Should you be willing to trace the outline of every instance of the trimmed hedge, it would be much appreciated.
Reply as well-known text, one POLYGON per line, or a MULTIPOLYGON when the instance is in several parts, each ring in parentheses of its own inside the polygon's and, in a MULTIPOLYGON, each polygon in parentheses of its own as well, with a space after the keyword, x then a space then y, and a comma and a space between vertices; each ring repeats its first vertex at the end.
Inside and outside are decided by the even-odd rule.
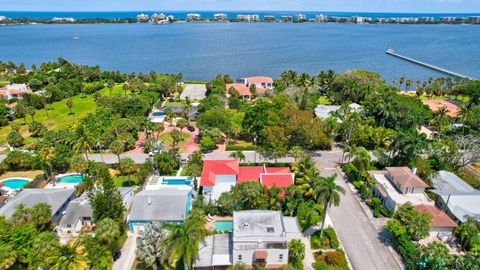
POLYGON ((226 147, 226 151, 254 151, 256 150, 256 146, 252 145, 248 146, 228 145, 226 147))

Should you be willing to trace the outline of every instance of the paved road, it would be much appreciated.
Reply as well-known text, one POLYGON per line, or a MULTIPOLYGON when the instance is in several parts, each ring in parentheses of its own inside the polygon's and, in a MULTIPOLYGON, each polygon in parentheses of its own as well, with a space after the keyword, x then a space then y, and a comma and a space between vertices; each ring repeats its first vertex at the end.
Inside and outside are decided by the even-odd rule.
MULTIPOLYGON (((316 151, 310 153, 315 160, 319 161, 321 166, 326 167, 332 167, 337 162, 341 159, 342 151, 339 149, 335 149, 330 151, 316 151)), ((99 153, 89 155, 89 159, 100 162, 103 162, 107 164, 114 164, 118 162, 117 156, 112 154, 97 154, 99 153)), ((245 158, 246 162, 266 162, 264 161, 274 162, 274 159, 264 158, 260 155, 254 151, 244 151, 245 158)), ((215 152, 204 154, 204 160, 221 159, 230 159, 229 157, 232 152, 230 151, 223 152, 215 152)), ((121 158, 126 157, 130 157, 138 164, 144 163, 146 158, 148 158, 148 154, 132 154, 127 153, 120 155, 121 158)), ((291 157, 286 157, 284 158, 280 158, 276 161, 281 162, 292 162, 295 160, 291 157)), ((186 159, 188 156, 188 154, 182 154, 182 159, 186 159)))
POLYGON ((136 241, 136 236, 137 235, 133 234, 128 236, 125 242, 123 247, 121 249, 122 254, 120 258, 116 261, 115 261, 113 265, 112 270, 131 270, 135 259, 136 241))
MULTIPOLYGON (((346 194, 342 196, 340 206, 330 208, 328 212, 336 231, 355 270, 382 270, 386 269, 391 270, 404 268, 396 260, 387 246, 381 243, 377 232, 361 208, 354 195, 348 187, 342 177, 338 175, 337 183, 345 189, 346 194)), ((336 169, 324 167, 321 171, 322 176, 330 176, 337 173, 336 169)))

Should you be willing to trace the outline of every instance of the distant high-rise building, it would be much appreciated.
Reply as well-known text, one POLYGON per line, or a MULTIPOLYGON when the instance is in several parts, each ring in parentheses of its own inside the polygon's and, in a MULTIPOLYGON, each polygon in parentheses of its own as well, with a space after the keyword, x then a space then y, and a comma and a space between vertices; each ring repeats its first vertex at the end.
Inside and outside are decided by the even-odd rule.
POLYGON ((291 22, 293 21, 293 17, 291 16, 281 16, 281 21, 284 22, 291 22))
POLYGON ((315 21, 320 22, 324 22, 328 21, 328 17, 326 15, 320 14, 321 15, 316 15, 315 21))
POLYGON ((223 13, 218 13, 214 14, 214 20, 217 21, 226 21, 227 19, 227 14, 223 13))
POLYGON ((276 21, 275 17, 270 15, 266 15, 265 17, 264 15, 264 21, 267 22, 274 22, 276 21))
POLYGON ((140 14, 136 16, 137 20, 137 21, 141 22, 145 22, 149 20, 149 16, 145 14, 141 13, 143 14, 140 14))
POLYGON ((257 14, 238 14, 237 16, 237 20, 244 21, 249 21, 247 22, 254 21, 260 21, 260 16, 257 14))
POLYGON ((296 21, 307 21, 307 16, 304 14, 299 14, 295 16, 296 21))

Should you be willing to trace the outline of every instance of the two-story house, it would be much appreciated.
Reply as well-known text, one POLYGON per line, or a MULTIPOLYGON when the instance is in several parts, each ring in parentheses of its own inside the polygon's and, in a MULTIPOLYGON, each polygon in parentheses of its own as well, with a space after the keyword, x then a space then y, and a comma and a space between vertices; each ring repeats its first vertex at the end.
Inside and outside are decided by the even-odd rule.
POLYGON ((414 205, 424 204, 433 205, 433 202, 425 194, 425 188, 429 186, 423 182, 421 178, 416 175, 407 167, 388 167, 383 171, 369 171, 370 174, 374 183, 372 186, 374 195, 379 198, 384 206, 388 209, 395 209, 408 201, 414 205))
POLYGON ((300 239, 301 235, 300 229, 296 217, 285 217, 278 211, 256 210, 234 212, 233 217, 233 230, 231 234, 219 234, 208 236, 200 247, 198 257, 194 264, 194 269, 225 269, 232 265, 236 265, 241 264, 250 267, 280 268, 288 263, 288 242, 294 239, 300 239))

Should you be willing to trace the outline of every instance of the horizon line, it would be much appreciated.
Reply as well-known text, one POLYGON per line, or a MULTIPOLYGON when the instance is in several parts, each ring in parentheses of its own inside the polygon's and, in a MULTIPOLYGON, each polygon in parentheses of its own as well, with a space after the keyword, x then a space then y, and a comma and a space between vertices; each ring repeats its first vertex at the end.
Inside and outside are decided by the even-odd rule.
POLYGON ((162 9, 155 10, 150 10, 89 10, 70 10, 54 11, 50 10, 40 11, 18 10, 0 10, 0 12, 28 12, 33 13, 58 12, 62 13, 73 12, 84 13, 107 12, 112 12, 110 13, 119 12, 320 12, 343 13, 360 13, 383 14, 480 14, 480 12, 411 12, 379 11, 332 11, 322 10, 324 11, 316 10, 219 10, 160 10, 162 9))

